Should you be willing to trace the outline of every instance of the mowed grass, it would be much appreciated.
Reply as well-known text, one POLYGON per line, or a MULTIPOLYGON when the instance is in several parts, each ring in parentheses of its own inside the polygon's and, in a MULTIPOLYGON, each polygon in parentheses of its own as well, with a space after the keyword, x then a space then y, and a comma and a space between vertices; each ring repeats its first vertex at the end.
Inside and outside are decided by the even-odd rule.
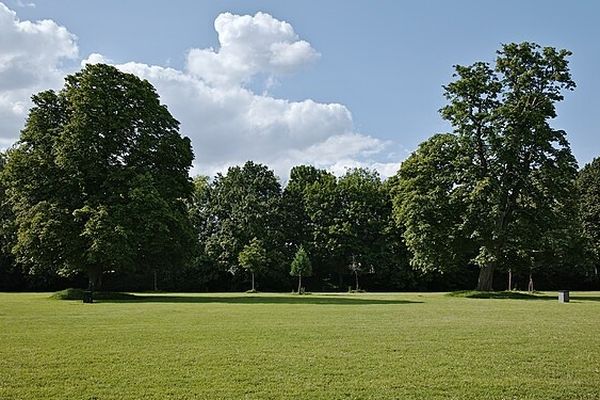
POLYGON ((50 299, 47 294, 0 294, 0 399, 495 399, 600 399, 600 293, 574 293, 571 304, 558 304, 552 292, 539 299, 473 299, 434 294, 373 294, 296 296, 280 294, 169 294, 144 297, 134 301, 107 301, 94 304, 50 299))

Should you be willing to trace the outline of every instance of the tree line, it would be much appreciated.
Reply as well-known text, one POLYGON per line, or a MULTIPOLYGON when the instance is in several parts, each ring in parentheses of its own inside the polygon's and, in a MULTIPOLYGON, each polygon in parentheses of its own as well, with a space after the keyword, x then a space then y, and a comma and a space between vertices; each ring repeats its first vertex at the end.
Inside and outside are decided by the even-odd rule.
POLYGON ((401 165, 397 174, 383 181, 376 171, 363 168, 348 169, 342 177, 310 165, 295 166, 284 186, 268 166, 250 161, 213 177, 188 175, 194 157, 189 139, 179 135, 179 126, 150 83, 103 64, 90 65, 65 79, 65 87, 60 92, 46 91, 33 96, 34 103, 18 142, 0 158, 0 241, 0 290, 46 289, 77 285, 116 290, 314 290, 428 290, 525 288, 535 280, 537 288, 591 288, 597 286, 600 249, 600 158, 579 170, 564 132, 550 124, 565 93, 576 88, 567 65, 571 52, 527 43, 502 45, 494 63, 477 62, 468 66, 455 66, 454 80, 443 88, 448 103, 439 112, 455 128, 452 133, 436 134, 421 144, 401 165))

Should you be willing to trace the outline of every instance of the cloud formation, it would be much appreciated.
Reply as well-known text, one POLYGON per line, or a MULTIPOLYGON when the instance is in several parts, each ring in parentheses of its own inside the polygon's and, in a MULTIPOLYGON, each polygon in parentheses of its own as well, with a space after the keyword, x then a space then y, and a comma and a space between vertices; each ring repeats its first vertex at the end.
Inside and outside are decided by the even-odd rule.
POLYGON ((29 99, 33 93, 52 87, 60 86, 64 78, 63 61, 78 58, 78 49, 76 43, 76 37, 65 28, 50 20, 35 21, 20 21, 15 12, 0 2, 0 146, 5 146, 13 142, 17 137, 30 104, 29 99))
MULTIPOLYGON (((279 176, 286 179, 292 166, 307 162, 340 174, 347 167, 367 166, 378 169, 385 177, 396 170, 398 163, 386 163, 391 143, 356 131, 350 111, 343 105, 318 103, 312 100, 291 101, 253 92, 247 85, 260 79, 278 79, 316 62, 320 55, 309 43, 299 38, 290 24, 263 13, 242 16, 225 13, 216 17, 215 26, 220 45, 218 49, 206 48, 191 49, 182 70, 161 66, 133 62, 115 65, 120 69, 149 80, 157 89, 162 101, 181 123, 181 132, 192 139, 196 158, 194 172, 212 176, 230 166, 250 160, 264 163, 275 169, 279 176)), ((12 114, 12 122, 6 123, 6 118, 0 119, 0 135, 5 144, 12 142, 29 106, 28 97, 34 92, 48 88, 60 88, 63 75, 70 72, 61 67, 63 61, 78 58, 75 36, 52 21, 20 22, 14 13, 0 3, 0 117, 12 114), (5 35, 10 34, 10 43, 5 43, 5 35)), ((102 54, 93 53, 80 62, 82 66, 88 63, 113 63, 102 54)))
POLYGON ((290 24, 284 21, 280 21, 267 14, 259 12, 253 16, 247 15, 241 16, 228 13, 222 13, 216 18, 214 26, 217 33, 220 46, 218 50, 212 48, 202 49, 192 49, 188 52, 186 69, 188 73, 213 85, 238 85, 248 81, 257 74, 281 75, 286 73, 290 73, 318 59, 321 55, 307 42, 300 39, 290 24))

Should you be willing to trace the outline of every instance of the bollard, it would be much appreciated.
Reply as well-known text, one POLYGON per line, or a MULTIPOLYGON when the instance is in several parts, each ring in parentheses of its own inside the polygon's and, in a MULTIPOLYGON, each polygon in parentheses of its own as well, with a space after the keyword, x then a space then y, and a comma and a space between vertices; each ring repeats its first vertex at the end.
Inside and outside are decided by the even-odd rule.
POLYGON ((93 291, 87 290, 83 292, 83 303, 93 303, 93 296, 92 292, 93 291))
POLYGON ((569 291, 567 290, 562 290, 558 292, 558 301, 561 303, 568 303, 569 301, 569 291))

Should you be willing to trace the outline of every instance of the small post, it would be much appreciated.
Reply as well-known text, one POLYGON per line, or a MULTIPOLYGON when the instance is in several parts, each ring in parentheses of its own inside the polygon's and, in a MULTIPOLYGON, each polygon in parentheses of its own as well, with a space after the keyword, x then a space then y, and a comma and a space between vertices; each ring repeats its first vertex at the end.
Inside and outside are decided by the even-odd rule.
POLYGON ((570 301, 569 296, 569 291, 567 290, 562 290, 558 292, 558 299, 559 303, 567 303, 570 301))
POLYGON ((93 303, 93 294, 92 290, 85 290, 83 293, 83 303, 93 303))

